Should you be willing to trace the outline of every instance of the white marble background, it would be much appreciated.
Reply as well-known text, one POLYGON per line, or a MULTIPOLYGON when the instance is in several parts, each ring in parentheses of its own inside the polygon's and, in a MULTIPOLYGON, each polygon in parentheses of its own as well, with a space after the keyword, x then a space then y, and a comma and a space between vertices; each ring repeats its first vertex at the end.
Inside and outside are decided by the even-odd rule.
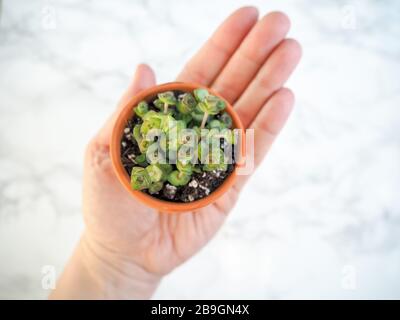
POLYGON ((245 4, 257 5, 262 12, 278 9, 288 13, 292 21, 291 36, 300 40, 304 50, 303 61, 289 84, 297 96, 296 110, 272 152, 253 178, 227 223, 215 239, 194 258, 165 279, 155 298, 400 298, 400 20, 400 5, 398 1, 280 1, 276 0, 250 1, 76 1, 37 1, 7 0, 2 3, 0 35, 0 298, 45 298, 48 292, 41 287, 42 266, 54 265, 58 274, 71 253, 83 227, 80 210, 81 194, 82 156, 85 144, 112 111, 138 63, 147 62, 155 68, 160 83, 172 80, 184 63, 231 10, 245 4))

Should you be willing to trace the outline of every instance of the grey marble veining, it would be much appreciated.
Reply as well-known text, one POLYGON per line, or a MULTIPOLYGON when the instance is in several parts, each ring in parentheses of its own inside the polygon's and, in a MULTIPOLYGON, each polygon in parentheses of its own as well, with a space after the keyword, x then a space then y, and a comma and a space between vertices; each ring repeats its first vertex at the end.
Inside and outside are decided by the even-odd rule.
POLYGON ((261 11, 284 10, 292 19, 291 37, 296 37, 303 45, 304 59, 288 85, 296 94, 296 109, 287 126, 266 160, 253 177, 228 221, 213 241, 196 256, 165 279, 154 298, 400 298, 400 96, 400 6, 398 1, 334 1, 319 3, 312 1, 177 1, 92 1, 6 1, 2 3, 0 34, 0 298, 44 298, 49 293, 41 287, 42 266, 53 265, 60 273, 75 244, 83 227, 80 211, 82 160, 85 144, 109 115, 132 75, 136 64, 147 61, 156 70, 158 82, 170 81, 216 26, 231 10, 245 4, 255 4, 261 11))

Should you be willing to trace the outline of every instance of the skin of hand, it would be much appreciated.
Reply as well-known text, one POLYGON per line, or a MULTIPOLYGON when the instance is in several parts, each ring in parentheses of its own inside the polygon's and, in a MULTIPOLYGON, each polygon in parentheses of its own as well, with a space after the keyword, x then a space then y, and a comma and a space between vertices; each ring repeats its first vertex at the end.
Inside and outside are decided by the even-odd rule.
MULTIPOLYGON (((83 210, 86 227, 80 242, 50 298, 112 298, 150 298, 162 277, 194 255, 215 235, 229 214, 249 176, 239 176, 234 186, 223 196, 213 204, 195 211, 175 214, 161 212, 145 206, 137 201, 123 188, 113 171, 109 154, 109 143, 114 121, 120 110, 130 98, 142 90, 155 85, 155 76, 149 66, 143 64, 138 66, 133 80, 121 100, 116 111, 89 144, 85 157, 83 191, 83 210)), ((285 38, 291 25, 285 13, 272 12, 259 19, 257 8, 243 7, 231 14, 186 65, 176 81, 196 82, 213 88, 231 102, 241 118, 245 127, 255 129, 255 166, 261 162, 290 114, 294 103, 294 96, 289 89, 282 87, 300 60, 302 47, 295 40, 285 38)))

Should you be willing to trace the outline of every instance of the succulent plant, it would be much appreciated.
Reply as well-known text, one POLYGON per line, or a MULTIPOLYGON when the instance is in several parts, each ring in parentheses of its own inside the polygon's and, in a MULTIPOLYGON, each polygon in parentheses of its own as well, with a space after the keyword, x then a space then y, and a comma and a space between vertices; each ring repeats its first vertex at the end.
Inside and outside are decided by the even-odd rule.
POLYGON ((145 154, 141 154, 137 156, 136 155, 135 160, 136 164, 143 166, 147 166, 146 157, 146 155, 145 154))
POLYGON ((181 114, 189 114, 194 111, 194 107, 195 108, 197 104, 196 100, 191 93, 183 93, 178 99, 177 105, 177 109, 180 113, 181 114))
POLYGON ((172 185, 177 186, 183 186, 189 183, 191 177, 190 175, 180 171, 176 170, 175 170, 171 172, 168 177, 168 180, 172 185))
POLYGON ((152 195, 157 194, 166 186, 178 188, 185 186, 191 181, 193 175, 210 171, 226 171, 228 166, 223 149, 226 144, 234 144, 235 140, 232 131, 232 119, 225 109, 225 102, 218 97, 209 93, 206 89, 200 88, 193 91, 178 94, 172 91, 161 92, 151 101, 141 101, 134 109, 135 119, 132 131, 132 140, 136 145, 137 153, 134 158, 134 166, 131 170, 131 185, 133 189, 146 191, 152 195))
POLYGON ((141 101, 137 106, 135 109, 135 114, 142 118, 148 111, 148 105, 146 101, 141 101))
POLYGON ((156 164, 151 164, 145 168, 152 182, 158 182, 162 180, 163 176, 163 172, 161 168, 156 164))
POLYGON ((149 186, 148 190, 150 194, 155 194, 162 190, 162 189, 164 185, 165 184, 161 181, 157 182, 156 182, 150 185, 150 188, 149 186))
POLYGON ((224 122, 225 127, 231 129, 229 128, 233 128, 232 127, 233 122, 231 117, 227 112, 223 112, 220 117, 220 120, 223 124, 224 122))
POLYGON ((148 189, 151 185, 151 179, 147 172, 145 168, 141 167, 134 167, 132 168, 131 177, 131 185, 133 189, 138 190, 148 189))
POLYGON ((203 166, 202 169, 205 171, 219 170, 224 171, 227 169, 227 164, 224 157, 225 157, 224 153, 221 149, 217 149, 214 151, 213 149, 212 151, 208 153, 208 158, 206 162, 203 166))
POLYGON ((163 110, 164 114, 167 114, 169 104, 170 105, 176 105, 177 101, 173 92, 172 91, 169 91, 161 93, 158 94, 158 98, 163 104, 163 110))
POLYGON ((217 114, 225 108, 225 104, 222 100, 215 96, 209 94, 201 101, 198 104, 199 109, 203 112, 203 117, 200 128, 204 128, 207 121, 209 115, 215 115, 217 114))
POLYGON ((222 129, 226 127, 224 123, 219 120, 215 119, 214 119, 209 122, 208 127, 210 129, 222 129))
POLYGON ((193 91, 193 93, 197 101, 200 102, 204 100, 209 94, 207 90, 202 88, 198 88, 193 91))
POLYGON ((133 130, 133 136, 137 143, 139 144, 142 139, 141 132, 141 124, 137 124, 137 126, 136 124, 133 130))

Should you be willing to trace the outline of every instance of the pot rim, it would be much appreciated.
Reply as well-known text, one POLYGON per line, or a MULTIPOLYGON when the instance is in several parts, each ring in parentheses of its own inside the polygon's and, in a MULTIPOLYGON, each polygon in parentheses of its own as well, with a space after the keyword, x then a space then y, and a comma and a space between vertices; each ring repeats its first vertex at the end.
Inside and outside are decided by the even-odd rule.
POLYGON ((232 117, 234 129, 242 129, 242 141, 245 141, 243 125, 238 115, 229 102, 216 92, 206 86, 194 83, 184 82, 170 82, 151 87, 140 92, 128 101, 119 113, 114 124, 110 144, 110 155, 113 169, 119 181, 129 193, 142 203, 159 211, 171 213, 191 211, 204 207, 213 203, 230 189, 236 180, 238 165, 236 162, 235 167, 232 173, 224 180, 222 184, 213 191, 206 197, 190 202, 175 202, 159 199, 143 192, 139 190, 133 190, 131 187, 130 178, 125 169, 122 163, 120 154, 121 150, 121 140, 126 123, 133 115, 133 107, 143 100, 147 100, 162 91, 173 91, 178 90, 188 92, 198 88, 202 88, 206 89, 212 94, 223 100, 226 104, 225 110, 232 117))

